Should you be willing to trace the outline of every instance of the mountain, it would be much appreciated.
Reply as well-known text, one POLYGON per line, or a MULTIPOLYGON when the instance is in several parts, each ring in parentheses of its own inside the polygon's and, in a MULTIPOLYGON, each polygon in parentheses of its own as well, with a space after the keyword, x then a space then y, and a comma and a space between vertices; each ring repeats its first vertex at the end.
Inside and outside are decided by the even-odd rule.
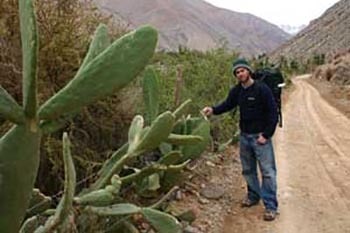
POLYGON ((314 55, 319 55, 324 54, 328 58, 329 58, 340 52, 344 52, 350 48, 350 0, 341 0, 335 4, 324 12, 320 17, 310 22, 310 24, 295 36, 270 54, 271 60, 276 62, 281 55, 286 58, 299 59, 304 60, 314 55))
POLYGON ((228 48, 232 48, 244 55, 255 55, 271 51, 279 46, 291 36, 278 27, 262 19, 250 14, 234 12, 229 10, 218 8, 202 0, 100 0, 95 0, 98 6, 103 10, 113 14, 114 16, 127 22, 132 27, 136 27, 142 24, 150 24, 154 26, 158 29, 160 34, 159 49, 168 50, 177 50, 180 45, 193 49, 200 50, 205 50, 226 44, 228 48))
POLYGON ((305 25, 294 26, 288 25, 279 25, 280 28, 286 32, 292 35, 295 35, 307 26, 305 25))

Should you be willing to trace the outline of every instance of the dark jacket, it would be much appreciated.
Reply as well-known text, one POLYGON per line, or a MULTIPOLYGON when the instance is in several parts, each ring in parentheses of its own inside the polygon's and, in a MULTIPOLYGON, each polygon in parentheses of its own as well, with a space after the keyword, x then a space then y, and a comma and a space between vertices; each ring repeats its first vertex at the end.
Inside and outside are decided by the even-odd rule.
POLYGON ((266 84, 258 81, 254 81, 252 85, 246 88, 245 88, 240 84, 238 84, 231 89, 228 96, 225 101, 218 105, 213 107, 213 113, 217 115, 231 110, 237 106, 239 106, 240 114, 240 128, 241 132, 250 134, 257 133, 263 133, 264 138, 270 138, 274 134, 278 118, 277 106, 274 100, 272 92, 266 84))

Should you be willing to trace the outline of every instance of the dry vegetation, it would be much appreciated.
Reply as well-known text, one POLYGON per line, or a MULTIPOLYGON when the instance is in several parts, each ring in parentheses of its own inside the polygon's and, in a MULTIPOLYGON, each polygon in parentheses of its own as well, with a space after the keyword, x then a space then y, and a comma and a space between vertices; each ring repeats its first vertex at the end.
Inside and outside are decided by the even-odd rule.
POLYGON ((350 51, 346 51, 346 52, 338 54, 333 58, 331 62, 321 66, 316 69, 313 74, 311 83, 318 89, 323 97, 327 99, 330 103, 341 111, 350 118, 350 55, 350 51))

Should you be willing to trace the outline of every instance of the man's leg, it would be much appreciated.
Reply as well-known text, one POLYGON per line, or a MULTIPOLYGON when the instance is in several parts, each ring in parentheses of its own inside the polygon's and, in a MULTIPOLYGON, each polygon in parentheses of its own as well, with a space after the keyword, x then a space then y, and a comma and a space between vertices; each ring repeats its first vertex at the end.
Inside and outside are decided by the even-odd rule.
MULTIPOLYGON (((257 174, 257 164, 256 157, 255 157, 252 145, 251 145, 254 139, 255 138, 248 135, 241 135, 240 138, 240 158, 242 166, 242 173, 247 183, 247 187, 248 191, 247 197, 251 203, 257 203, 260 199, 260 187, 257 174)), ((245 205, 248 206, 250 205, 245 205)))
POLYGON ((276 170, 275 159, 273 147, 271 139, 269 139, 266 144, 262 145, 256 144, 254 148, 255 153, 258 161, 262 176, 261 199, 262 197, 266 210, 276 212, 278 208, 277 193, 276 170))

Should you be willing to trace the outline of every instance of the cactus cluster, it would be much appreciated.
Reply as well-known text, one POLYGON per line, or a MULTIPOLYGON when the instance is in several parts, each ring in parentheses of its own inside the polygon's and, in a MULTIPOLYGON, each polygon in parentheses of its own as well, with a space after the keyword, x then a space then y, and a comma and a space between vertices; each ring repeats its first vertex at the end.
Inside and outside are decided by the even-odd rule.
MULTIPOLYGON (((179 135, 171 133, 175 124, 175 114, 168 111, 158 115, 149 127, 144 127, 144 122, 143 117, 139 115, 135 116, 129 129, 128 143, 115 152, 110 159, 106 161, 99 172, 100 176, 88 189, 83 191, 74 197, 75 179, 75 172, 70 152, 68 136, 64 133, 63 140, 63 151, 65 167, 65 190, 60 202, 53 215, 42 226, 38 222, 38 217, 40 214, 28 219, 22 227, 22 232, 52 232, 58 229, 69 229, 71 223, 67 222, 72 213, 73 203, 83 209, 82 214, 89 214, 93 213, 100 216, 112 216, 141 214, 159 233, 174 233, 181 232, 181 228, 176 219, 170 215, 149 207, 138 207, 129 203, 120 203, 120 199, 119 192, 123 186, 162 172, 170 172, 182 170, 188 162, 179 163, 182 156, 181 152, 177 151, 172 151, 161 157, 158 161, 131 174, 121 177, 119 174, 124 166, 130 161, 158 147, 162 142, 173 143, 176 145, 184 145, 195 144, 203 140, 201 136, 187 135, 179 135), (37 228, 34 230, 28 226, 33 226, 34 221, 37 228)), ((45 213, 48 210, 41 210, 45 213)), ((133 225, 129 221, 127 224, 133 225)))
MULTIPOLYGON (((74 205, 78 206, 82 211, 78 214, 83 215, 95 214, 101 216, 126 216, 139 214, 155 228, 159 233, 174 233, 181 232, 181 228, 176 219, 172 216, 162 212, 152 207, 139 207, 129 203, 124 203, 120 193, 122 187, 132 184, 136 185, 141 181, 150 177, 155 176, 162 178, 175 174, 183 169, 187 164, 190 158, 185 160, 181 150, 172 150, 161 156, 159 160, 138 170, 130 174, 122 176, 121 172, 124 167, 137 158, 142 156, 146 153, 160 147, 160 145, 166 143, 177 148, 201 144, 208 135, 201 136, 197 135, 182 135, 174 133, 174 127, 181 123, 183 118, 184 110, 191 101, 187 101, 173 112, 167 111, 157 116, 152 122, 150 126, 145 126, 143 117, 140 115, 135 116, 129 129, 128 138, 128 142, 118 150, 112 154, 111 158, 105 162, 98 173, 98 179, 86 189, 74 196, 75 178, 74 168, 70 153, 68 136, 64 133, 63 140, 63 151, 65 166, 65 188, 63 196, 56 210, 41 209, 41 213, 37 213, 35 217, 28 218, 22 228, 22 232, 51 232, 56 230, 69 229, 72 227, 68 220, 70 215, 74 215, 72 211, 74 205), (48 218, 45 224, 40 224, 37 217, 45 215, 51 212, 52 216, 48 218)), ((133 223, 127 220, 123 220, 125 226, 133 227, 133 223)), ((47 200, 41 195, 39 199, 36 194, 35 199, 40 201, 47 200)), ((195 130, 204 126, 196 125, 195 130)))
MULTIPOLYGON (((123 203, 120 197, 120 191, 123 186, 149 179, 162 179, 183 169, 190 159, 197 157, 203 151, 209 140, 209 123, 205 119, 184 117, 185 113, 190 101, 187 101, 173 112, 167 111, 159 115, 158 86, 155 73, 151 70, 146 71, 144 92, 148 99, 145 101, 148 111, 146 115, 146 123, 141 115, 136 115, 130 126, 127 143, 114 153, 104 164, 98 173, 96 181, 80 193, 75 194, 76 181, 75 170, 70 152, 69 140, 66 133, 63 137, 63 154, 65 169, 65 181, 63 195, 56 209, 50 209, 52 201, 33 188, 39 164, 39 148, 42 135, 60 129, 67 120, 75 116, 83 107, 109 95, 125 86, 140 73, 153 55, 157 41, 157 32, 151 27, 145 26, 129 33, 110 44, 106 26, 101 25, 97 28, 84 61, 73 79, 62 89, 39 107, 37 95, 37 69, 38 39, 35 13, 32 0, 19 0, 19 6, 23 61, 23 106, 20 106, 0 85, 0 114, 15 125, 0 140, 0 232, 5 233, 24 232, 70 232, 74 227, 75 214, 86 215, 93 214, 101 216, 128 216, 137 214, 141 215, 159 232, 176 233, 181 231, 176 219, 151 207, 141 207, 128 203, 123 203), (135 169, 133 173, 122 176, 121 171, 134 160, 155 149, 163 152, 159 160, 140 169, 135 169), (21 224, 26 216, 27 218, 20 230, 21 224), (73 211, 76 205, 80 211, 73 211), (45 221, 41 220, 44 215, 45 221)), ((126 217, 121 223, 129 229, 133 229, 132 223, 126 217)))
MULTIPOLYGON (((111 158, 106 161, 98 173, 99 177, 88 189, 83 191, 79 196, 82 198, 86 192, 89 197, 92 192, 95 196, 96 192, 105 193, 104 187, 109 184, 111 179, 115 178, 115 174, 119 174, 125 165, 148 152, 160 147, 161 144, 166 143, 172 146, 176 146, 179 148, 189 146, 193 146, 193 148, 206 141, 209 135, 183 135, 172 133, 178 121, 176 113, 179 113, 189 102, 188 100, 186 104, 181 106, 173 112, 167 111, 157 116, 152 122, 150 126, 144 126, 144 118, 140 115, 135 116, 129 129, 128 138, 128 142, 118 150, 112 154, 111 158)), ((164 171, 174 171, 181 170, 192 157, 185 156, 189 158, 184 159, 181 150, 170 150, 163 154, 159 160, 148 166, 142 168, 127 176, 119 178, 122 184, 127 184, 164 171)), ((112 190, 112 187, 107 189, 112 190)))
POLYGON ((157 32, 152 27, 146 26, 133 31, 110 44, 107 33, 106 27, 102 25, 98 27, 86 57, 75 77, 61 90, 43 104, 38 107, 37 85, 38 37, 35 12, 32 0, 19 0, 20 29, 21 35, 23 63, 23 106, 20 105, 0 86, 0 114, 5 118, 15 124, 0 140, 0 232, 5 233, 17 232, 24 217, 28 206, 39 164, 39 147, 42 134, 56 131, 64 121, 78 113, 81 108, 113 93, 126 85, 141 72, 152 56, 154 52, 157 40, 157 32))
MULTIPOLYGON (((101 189, 89 192, 80 196, 74 197, 75 187, 76 183, 74 166, 70 150, 70 142, 66 132, 63 136, 63 153, 65 169, 65 183, 63 195, 58 206, 55 210, 44 210, 39 214, 27 219, 20 230, 21 233, 71 232, 71 229, 76 228, 75 223, 69 221, 70 217, 74 219, 73 203, 82 209, 81 215, 95 214, 99 216, 122 216, 140 214, 160 233, 181 233, 181 228, 177 220, 172 216, 150 207, 141 207, 128 203, 119 203, 115 204, 117 196, 121 187, 124 182, 129 182, 134 179, 129 176, 121 178, 117 175, 113 176, 110 181, 110 184, 101 189), (51 215, 43 224, 40 220, 40 216, 51 215)), ((131 226, 133 225, 125 220, 123 220, 131 226)), ((163 167, 162 169, 173 169, 171 168, 163 167)), ((152 172, 158 171, 157 169, 152 172)))
MULTIPOLYGON (((181 161, 185 161, 189 159, 194 159, 200 156, 200 154, 204 151, 210 140, 210 122, 204 117, 192 117, 186 113, 191 104, 191 100, 186 100, 173 112, 176 122, 173 128, 172 133, 168 138, 166 142, 160 145, 160 149, 164 155, 175 149, 177 149, 181 151, 183 155, 181 161), (194 143, 198 138, 197 136, 202 137, 203 141, 198 141, 194 143), (193 135, 192 139, 187 135, 193 135), (182 139, 186 139, 183 142, 182 139)), ((154 70, 150 68, 148 68, 145 73, 143 80, 145 110, 146 116, 154 116, 154 113, 158 113, 159 105, 159 78, 154 70)), ((152 121, 155 118, 149 117, 152 121)))

